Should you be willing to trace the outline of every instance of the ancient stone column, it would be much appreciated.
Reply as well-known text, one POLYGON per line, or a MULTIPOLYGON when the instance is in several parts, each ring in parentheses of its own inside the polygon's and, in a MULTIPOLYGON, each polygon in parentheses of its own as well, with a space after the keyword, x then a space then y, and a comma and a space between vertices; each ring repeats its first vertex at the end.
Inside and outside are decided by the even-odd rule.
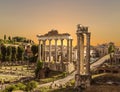
POLYGON ((80 74, 83 75, 84 73, 84 35, 82 33, 80 36, 80 74))
POLYGON ((87 73, 90 74, 89 70, 90 72, 90 61, 89 63, 90 59, 90 35, 88 31, 88 28, 86 27, 84 27, 80 25, 78 25, 77 34, 76 32, 77 36, 77 48, 78 52, 77 53, 78 58, 76 59, 78 59, 77 62, 77 73, 78 79, 80 78, 80 80, 76 80, 75 81, 75 82, 77 86, 78 87, 79 87, 81 83, 85 83, 86 87, 90 86, 90 83, 91 75, 87 75, 87 73), (86 46, 87 44, 86 55, 87 59, 85 60, 84 54, 84 35, 87 35, 86 39, 87 37, 87 43, 86 46), (86 63, 85 61, 86 61, 88 62, 86 63), (80 77, 79 76, 80 74, 80 77))
POLYGON ((67 39, 67 57, 68 61, 66 62, 70 62, 70 50, 69 41, 71 40, 67 39))
POLYGON ((49 65, 51 61, 51 39, 49 39, 49 65))
POLYGON ((76 66, 77 69, 76 74, 80 74, 80 34, 79 33, 75 33, 77 34, 77 68, 76 66))
POLYGON ((42 45, 41 54, 42 52, 41 58, 43 62, 44 56, 44 44, 43 43, 44 43, 42 39, 42 45))
POLYGON ((41 60, 41 40, 39 40, 38 52, 38 60, 42 61, 41 60))
POLYGON ((70 62, 72 62, 72 43, 73 39, 70 39, 70 62))
POLYGON ((57 40, 59 39, 55 39, 55 65, 57 61, 57 40))
POLYGON ((63 70, 63 40, 65 39, 61 39, 61 63, 60 61, 61 65, 60 63, 61 67, 60 65, 61 70, 63 70))
POLYGON ((47 61, 46 60, 46 40, 43 40, 43 62, 47 61))
POLYGON ((86 74, 88 74, 89 76, 90 72, 90 35, 92 34, 88 33, 86 35, 86 43, 87 41, 86 46, 86 74))

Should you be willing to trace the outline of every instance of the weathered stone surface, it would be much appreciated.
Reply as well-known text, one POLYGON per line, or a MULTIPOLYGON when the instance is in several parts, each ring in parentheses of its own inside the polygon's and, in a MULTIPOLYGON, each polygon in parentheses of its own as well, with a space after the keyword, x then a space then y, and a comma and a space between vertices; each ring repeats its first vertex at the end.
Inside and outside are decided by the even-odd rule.
POLYGON ((37 77, 41 78, 45 78, 45 74, 43 69, 39 70, 39 76, 37 77))
POLYGON ((44 78, 45 78, 49 76, 50 71, 51 70, 47 67, 44 68, 39 70, 38 78, 41 78, 39 79, 44 78))
POLYGON ((44 37, 55 36, 70 36, 70 34, 68 33, 59 34, 57 30, 53 30, 49 31, 49 32, 45 34, 40 36, 40 37, 44 37))
POLYGON ((88 31, 88 27, 85 27, 79 24, 78 24, 76 33, 77 35, 77 51, 78 49, 77 53, 78 57, 77 64, 77 74, 75 74, 79 76, 75 76, 76 80, 75 79, 76 82, 75 83, 77 87, 82 85, 83 83, 85 86, 88 85, 86 86, 90 85, 90 81, 89 83, 90 79, 90 76, 89 78, 90 74, 90 33, 88 31), (87 54, 86 52, 86 57, 84 57, 84 36, 86 36, 86 42, 87 48, 86 50, 87 54))

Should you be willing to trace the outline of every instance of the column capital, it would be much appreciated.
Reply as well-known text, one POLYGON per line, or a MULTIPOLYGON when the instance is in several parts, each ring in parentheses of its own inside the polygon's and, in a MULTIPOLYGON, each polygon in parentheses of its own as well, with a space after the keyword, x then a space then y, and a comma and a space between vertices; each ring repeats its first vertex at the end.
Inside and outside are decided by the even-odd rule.
POLYGON ((85 35, 89 38, 90 38, 91 34, 90 32, 85 35))
POLYGON ((71 39, 66 39, 68 41, 71 39))
POLYGON ((83 33, 76 33, 77 36, 79 36, 83 35, 83 33))
POLYGON ((39 42, 40 45, 42 40, 38 40, 39 42))
POLYGON ((60 39, 62 41, 65 39, 60 39))
POLYGON ((54 39, 56 41, 59 39, 54 39))
POLYGON ((47 39, 50 41, 52 41, 52 39, 47 39))
POLYGON ((40 39, 38 39, 38 41, 43 41, 40 39))
POLYGON ((43 40, 41 41, 46 42, 46 39, 43 39, 45 40, 43 40))

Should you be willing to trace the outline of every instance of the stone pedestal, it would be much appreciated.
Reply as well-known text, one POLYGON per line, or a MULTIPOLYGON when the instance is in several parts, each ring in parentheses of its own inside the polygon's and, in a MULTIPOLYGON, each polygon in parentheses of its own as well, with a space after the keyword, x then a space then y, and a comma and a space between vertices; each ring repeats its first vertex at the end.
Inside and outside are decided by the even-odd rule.
POLYGON ((91 76, 89 75, 80 75, 81 82, 82 83, 80 84, 85 86, 85 88, 90 86, 91 82, 91 76))

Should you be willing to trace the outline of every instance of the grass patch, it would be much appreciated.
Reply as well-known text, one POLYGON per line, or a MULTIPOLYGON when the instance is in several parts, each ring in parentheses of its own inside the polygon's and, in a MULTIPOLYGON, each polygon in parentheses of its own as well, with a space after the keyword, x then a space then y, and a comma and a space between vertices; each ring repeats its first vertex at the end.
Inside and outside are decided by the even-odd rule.
POLYGON ((55 81, 56 80, 64 78, 66 75, 66 73, 64 72, 52 71, 51 72, 49 76, 49 78, 40 79, 40 84, 42 84, 55 81))

